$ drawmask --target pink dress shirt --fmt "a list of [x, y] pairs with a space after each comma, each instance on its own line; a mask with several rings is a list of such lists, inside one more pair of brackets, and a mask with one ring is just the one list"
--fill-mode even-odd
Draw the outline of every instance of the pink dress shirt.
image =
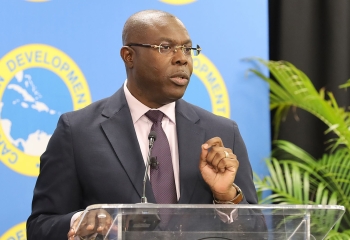
[[[128, 104], [136, 133], [139, 144], [145, 164], [146, 166], [149, 146], [148, 136], [153, 123], [144, 115], [147, 112], [151, 109], [143, 104], [134, 97], [130, 92], [127, 87], [125, 81], [124, 85], [124, 89], [126, 100]], [[177, 197], [178, 201], [180, 197], [179, 168], [179, 158], [176, 127], [175, 110], [175, 102], [173, 102], [156, 109], [162, 111], [165, 115], [162, 121], [162, 126], [165, 133], [167, 137], [169, 142], [172, 160]]]
[[[126, 85], [127, 81], [126, 80], [123, 87], [125, 95], [131, 114], [135, 130], [145, 165], [146, 165], [149, 146], [149, 142], [148, 137], [152, 124], [153, 124], [144, 114], [151, 109], [143, 104], [139, 101], [131, 94]], [[179, 160], [178, 145], [176, 128], [175, 107], [175, 102], [173, 102], [156, 109], [162, 111], [165, 115], [162, 121], [162, 126], [165, 133], [167, 137], [169, 142], [172, 160], [177, 197], [178, 201], [180, 197], [179, 167]], [[225, 222], [232, 222], [236, 217], [235, 215], [236, 211], [231, 212], [230, 216], [217, 210], [217, 212], [221, 220]], [[72, 216], [70, 225], [72, 226], [73, 222], [77, 219], [82, 212], [77, 212]]]

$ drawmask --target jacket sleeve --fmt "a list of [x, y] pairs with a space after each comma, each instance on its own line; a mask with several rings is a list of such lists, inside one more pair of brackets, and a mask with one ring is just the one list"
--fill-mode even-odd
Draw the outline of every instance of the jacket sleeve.
[[40, 172], [35, 186], [32, 204], [32, 212], [27, 221], [27, 240], [67, 239], [67, 234], [70, 227], [70, 220], [72, 216], [79, 208], [81, 200], [81, 190], [75, 166], [74, 155], [74, 140], [71, 134], [69, 123], [67, 115], [62, 115], [59, 120], [57, 127], [49, 142], [46, 150], [40, 158]]
[[257, 195], [255, 187], [253, 180], [253, 176], [252, 169], [249, 159], [246, 147], [239, 130], [237, 125], [235, 122], [234, 127], [234, 140], [233, 153], [236, 155], [239, 162], [239, 166], [235, 180], [235, 184], [240, 187], [243, 193], [244, 197], [240, 204], [257, 204], [258, 202]]

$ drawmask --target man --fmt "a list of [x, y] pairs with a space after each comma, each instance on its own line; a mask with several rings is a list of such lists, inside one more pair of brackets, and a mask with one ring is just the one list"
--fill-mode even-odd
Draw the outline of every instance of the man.
[[[113, 96], [99, 101], [81, 110], [63, 114], [41, 160], [40, 172], [34, 192], [32, 213], [27, 222], [27, 239], [66, 239], [67, 231], [70, 239], [74, 238], [80, 211], [92, 204], [101, 203], [139, 203], [142, 193], [142, 185], [148, 150], [148, 135], [156, 123], [147, 114], [149, 110], [159, 110], [163, 114], [162, 127], [170, 146], [171, 159], [166, 168], [172, 172], [169, 176], [173, 191], [166, 192], [166, 196], [173, 195], [176, 199], [163, 201], [158, 195], [157, 182], [147, 182], [146, 193], [149, 202], [158, 203], [202, 204], [225, 203], [257, 203], [256, 191], [252, 179], [252, 172], [245, 146], [235, 122], [215, 115], [188, 103], [181, 99], [189, 82], [193, 70], [191, 53], [200, 51], [199, 46], [193, 47], [190, 37], [183, 23], [173, 15], [162, 11], [148, 10], [133, 14], [125, 24], [122, 37], [123, 43], [120, 53], [126, 67], [127, 81]], [[159, 159], [159, 170], [163, 170], [162, 159]], [[92, 222], [92, 229], [98, 223]], [[164, 144], [159, 139], [155, 143]]]

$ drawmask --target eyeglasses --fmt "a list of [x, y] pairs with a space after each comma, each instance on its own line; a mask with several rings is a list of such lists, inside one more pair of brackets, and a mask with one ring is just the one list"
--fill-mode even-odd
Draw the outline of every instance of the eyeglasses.
[[190, 56], [192, 53], [194, 56], [198, 56], [202, 50], [198, 44], [196, 48], [195, 48], [183, 45], [181, 46], [176, 46], [166, 43], [162, 43], [158, 45], [146, 44], [130, 43], [132, 44], [125, 45], [131, 47], [131, 46], [135, 46], [151, 48], [158, 48], [159, 53], [166, 55], [171, 53], [173, 52], [177, 52], [177, 48], [181, 48], [182, 53], [186, 56]]

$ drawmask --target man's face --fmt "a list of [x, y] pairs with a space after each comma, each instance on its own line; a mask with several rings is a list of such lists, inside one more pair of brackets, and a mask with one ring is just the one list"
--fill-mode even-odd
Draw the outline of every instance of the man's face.
[[[134, 52], [133, 63], [128, 75], [128, 89], [136, 98], [147, 106], [153, 108], [157, 108], [161, 106], [177, 100], [183, 96], [189, 82], [193, 67], [192, 59], [191, 55], [184, 55], [180, 47], [176, 52], [171, 52], [168, 54], [163, 54], [159, 53], [158, 49], [140, 47], [136, 46], [131, 46]], [[159, 19], [148, 27], [142, 37], [138, 37], [134, 43], [147, 44], [167, 44], [173, 46], [185, 45], [190, 47], [192, 44], [187, 31], [181, 22], [174, 18], [164, 17], [159, 22]]]

